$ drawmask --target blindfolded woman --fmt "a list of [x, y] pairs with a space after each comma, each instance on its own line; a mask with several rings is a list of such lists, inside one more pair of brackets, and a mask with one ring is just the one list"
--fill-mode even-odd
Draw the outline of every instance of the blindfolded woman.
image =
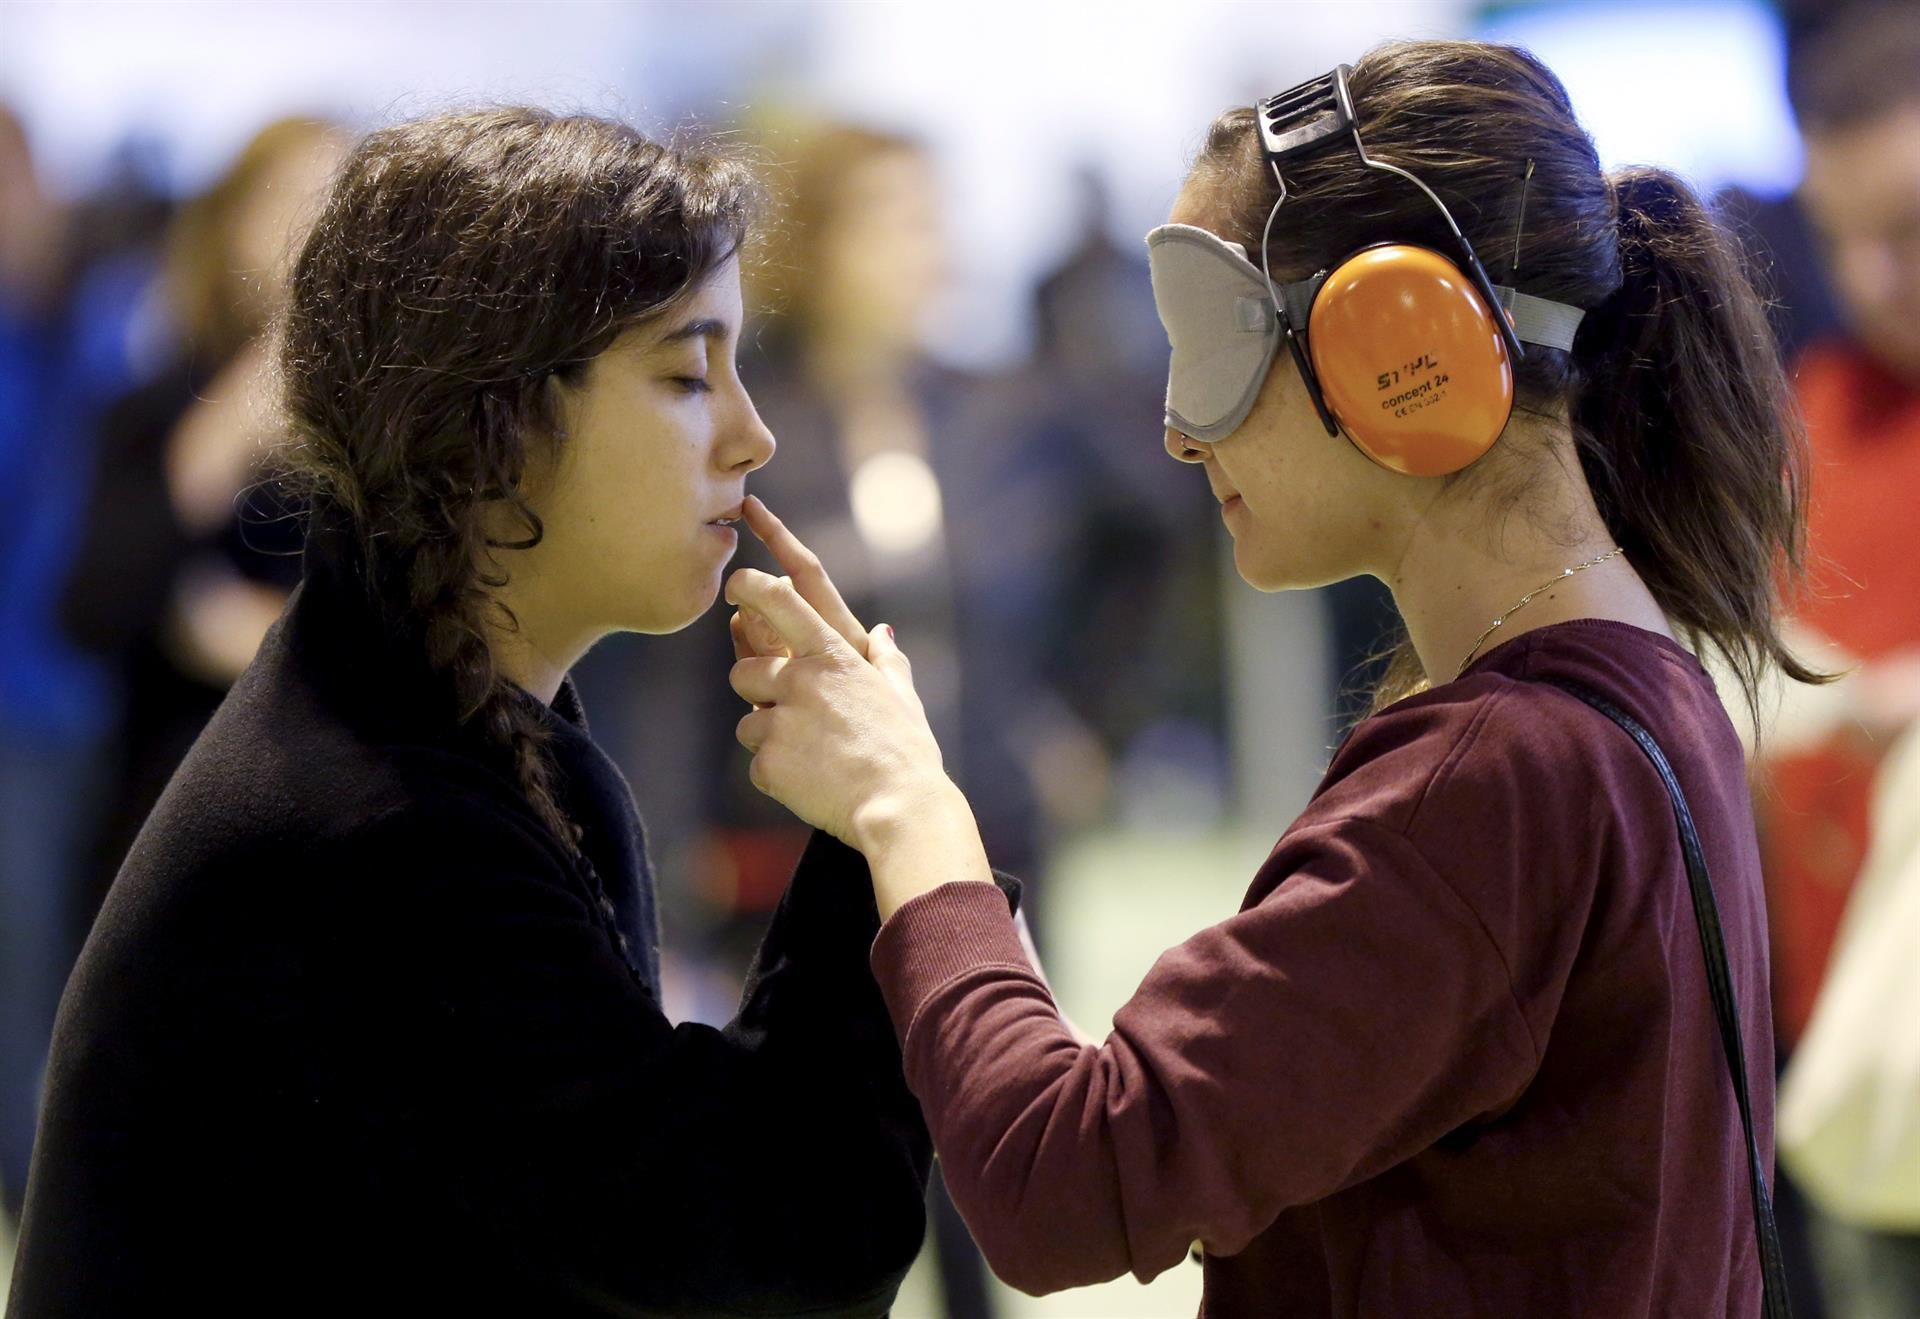
[[1605, 172], [1552, 72], [1516, 49], [1452, 42], [1388, 45], [1332, 75], [1218, 119], [1165, 227], [1150, 237], [1156, 296], [1173, 345], [1166, 448], [1212, 487], [1243, 579], [1263, 591], [1312, 587], [1368, 573], [1391, 587], [1408, 634], [1376, 700], [1230, 916], [1162, 956], [1099, 1045], [1076, 1039], [1017, 943], [966, 806], [916, 708], [907, 661], [881, 627], [864, 660], [785, 583], [743, 570], [727, 591], [751, 622], [780, 636], [735, 668], [755, 783], [867, 855], [884, 923], [871, 956], [954, 1196], [1000, 1275], [1033, 1293], [1172, 1268], [1201, 1248], [1208, 1316], [1751, 1314], [1761, 1304], [1772, 1103], [1765, 919], [1741, 747], [1696, 651], [1720, 651], [1750, 693], [1764, 665], [1816, 681], [1784, 648], [1774, 621], [1776, 573], [1800, 545], [1802, 456], [1767, 324], [1732, 243], [1685, 184], [1659, 169]]

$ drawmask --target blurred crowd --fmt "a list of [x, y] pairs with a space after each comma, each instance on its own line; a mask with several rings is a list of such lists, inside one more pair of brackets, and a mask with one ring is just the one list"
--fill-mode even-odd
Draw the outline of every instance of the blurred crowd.
[[[752, 331], [741, 370], [781, 449], [753, 487], [824, 557], [859, 616], [895, 625], [955, 775], [970, 793], [996, 863], [1033, 877], [1029, 910], [1043, 953], [1057, 919], [1045, 883], [1049, 857], [1073, 836], [1154, 816], [1136, 798], [1171, 776], [1225, 790], [1229, 712], [1219, 528], [1205, 484], [1167, 465], [1158, 437], [1166, 355], [1140, 250], [1115, 243], [1101, 177], [1078, 178], [1078, 240], [1033, 292], [1034, 347], [1027, 361], [986, 374], [941, 366], [923, 331], [950, 277], [935, 159], [924, 143], [874, 126], [763, 111], [742, 130], [764, 146], [776, 221], [747, 262]], [[0, 1189], [12, 1217], [24, 1190], [40, 1076], [60, 989], [107, 884], [168, 777], [299, 581], [302, 520], [273, 482], [274, 402], [261, 361], [292, 243], [350, 128], [298, 117], [265, 125], [208, 189], [173, 198], [152, 158], [131, 146], [104, 187], [77, 201], [48, 195], [20, 120], [0, 105]], [[1783, 1053], [1780, 1145], [1801, 1312], [1839, 1316], [1920, 1315], [1920, 967], [1908, 951], [1920, 927], [1920, 574], [1913, 519], [1920, 459], [1920, 4], [1862, 3], [1789, 12], [1792, 95], [1808, 153], [1804, 184], [1789, 198], [1724, 197], [1774, 292], [1811, 444], [1809, 586], [1793, 604], [1804, 651], [1845, 676], [1829, 687], [1781, 692], [1752, 748], [1775, 935], [1774, 1000]], [[577, 673], [597, 735], [634, 784], [663, 889], [669, 1014], [714, 1020], [730, 1014], [741, 968], [805, 835], [747, 784], [733, 735], [725, 614], [717, 610], [681, 636], [612, 638]], [[1395, 622], [1383, 590], [1366, 582], [1325, 592], [1328, 727], [1356, 714], [1352, 695]], [[950, 1315], [985, 1315], [991, 1303], [963, 1226], [947, 1212], [934, 1219]]]

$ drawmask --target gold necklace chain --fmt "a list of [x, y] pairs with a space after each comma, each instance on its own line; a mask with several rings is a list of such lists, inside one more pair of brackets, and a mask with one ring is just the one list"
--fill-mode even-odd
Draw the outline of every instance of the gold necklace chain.
[[1480, 634], [1456, 670], [1455, 679], [1459, 677], [1478, 652], [1482, 644], [1514, 614], [1542, 592], [1572, 576], [1623, 554], [1623, 547], [1616, 546], [1612, 550], [1565, 569], [1554, 577], [1524, 595]]

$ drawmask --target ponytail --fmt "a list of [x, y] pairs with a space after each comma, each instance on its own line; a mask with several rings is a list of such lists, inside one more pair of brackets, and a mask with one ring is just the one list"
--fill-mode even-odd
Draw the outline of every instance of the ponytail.
[[1574, 345], [1575, 381], [1570, 410], [1577, 450], [1599, 512], [1670, 620], [1697, 652], [1710, 645], [1725, 658], [1752, 708], [1768, 665], [1803, 683], [1830, 681], [1795, 657], [1782, 639], [1776, 614], [1778, 583], [1798, 575], [1802, 565], [1807, 461], [1804, 437], [1761, 299], [1747, 276], [1742, 251], [1687, 184], [1665, 170], [1637, 166], [1612, 174], [1622, 281], [1618, 290], [1587, 315]]

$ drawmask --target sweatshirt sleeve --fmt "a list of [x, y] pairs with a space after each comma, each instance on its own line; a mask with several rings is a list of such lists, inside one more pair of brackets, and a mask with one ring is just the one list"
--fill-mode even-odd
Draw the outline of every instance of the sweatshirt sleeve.
[[1212, 1253], [1236, 1254], [1286, 1208], [1312, 1202], [1391, 1167], [1470, 1119], [1503, 1108], [1524, 1086], [1539, 1058], [1498, 951], [1474, 911], [1401, 835], [1369, 822], [1347, 818], [1291, 832], [1268, 861], [1262, 879], [1280, 878], [1257, 903], [1162, 955], [1099, 1046], [1076, 1044], [1021, 950], [1003, 904], [981, 885], [949, 884], [903, 905], [880, 931], [871, 960], [903, 1044], [907, 1078], [925, 1110], [948, 1187], [996, 1273], [1035, 1295], [1132, 1273], [1144, 1281], [1178, 1262], [1197, 1239]]
[[362, 854], [388, 897], [379, 917], [393, 926], [387, 954], [360, 969], [360, 1010], [348, 1019], [378, 1047], [347, 1052], [392, 1060], [388, 1067], [335, 1085], [328, 1098], [355, 1114], [398, 1194], [418, 1194], [498, 1255], [504, 1275], [528, 1280], [541, 1295], [578, 1297], [593, 1313], [698, 1315], [884, 1315], [921, 1242], [930, 1146], [866, 958], [878, 921], [863, 860], [817, 837], [771, 923], [737, 1019], [724, 1028], [669, 1023], [654, 996], [629, 968], [556, 849], [517, 816], [438, 809], [393, 820]]

